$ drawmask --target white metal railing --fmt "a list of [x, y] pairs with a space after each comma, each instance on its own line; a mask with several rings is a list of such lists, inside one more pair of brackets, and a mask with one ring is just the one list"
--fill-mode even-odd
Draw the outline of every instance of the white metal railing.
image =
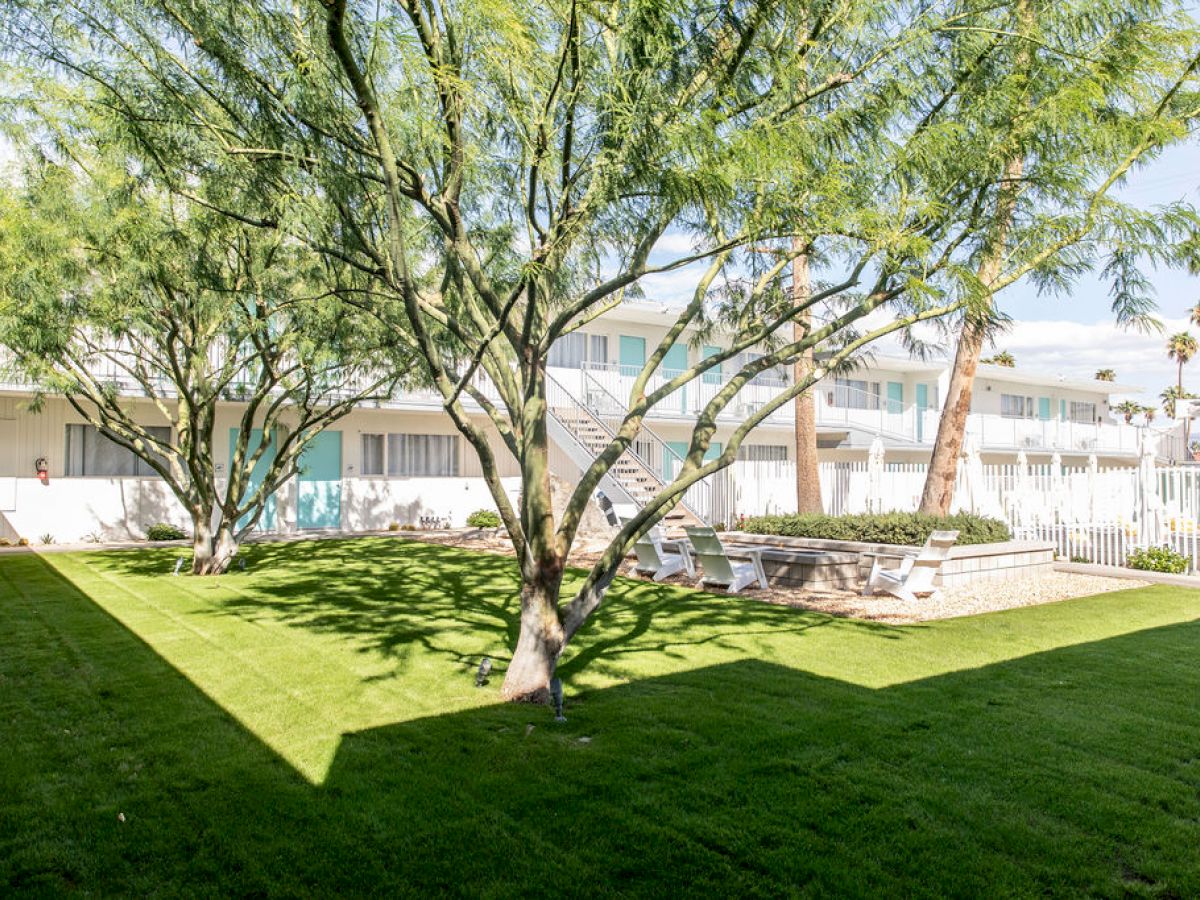
[[[578, 423], [584, 421], [599, 429], [608, 441], [615, 439], [615, 430], [610, 419], [593, 409], [590, 402], [585, 404], [575, 393], [548, 373], [546, 379], [547, 401], [549, 412], [562, 427], [578, 437]], [[681, 500], [681, 505], [699, 520], [710, 523], [715, 522], [712, 498], [714, 489], [705, 480], [690, 487]], [[638, 449], [636, 441], [621, 456], [629, 458], [636, 468], [652, 485], [655, 493], [665, 487], [667, 482], [662, 471], [656, 468], [653, 460]], [[666, 453], [679, 458], [662, 439], [652, 433], [643, 432], [638, 437], [656, 447], [662, 460]], [[617, 480], [635, 500], [639, 500], [637, 487], [623, 483], [616, 464], [609, 471], [609, 476]], [[585, 447], [587, 442], [580, 437], [580, 444]]]
[[[1154, 544], [1170, 546], [1193, 561], [1193, 569], [1200, 569], [1200, 466], [1171, 466], [1157, 468], [1149, 489], [1138, 467], [1060, 467], [1056, 472], [1050, 465], [985, 465], [976, 474], [977, 485], [971, 486], [964, 466], [957, 475], [953, 511], [975, 512], [1005, 520], [1017, 538], [1055, 542], [1060, 554], [1103, 564], [1120, 565], [1133, 548]], [[823, 462], [819, 468], [824, 511], [835, 515], [873, 511], [916, 510], [928, 468], [926, 463], [885, 463], [882, 471], [872, 472], [867, 462]], [[734, 466], [735, 507], [738, 515], [787, 514], [795, 511], [795, 468], [790, 461], [738, 461]]]

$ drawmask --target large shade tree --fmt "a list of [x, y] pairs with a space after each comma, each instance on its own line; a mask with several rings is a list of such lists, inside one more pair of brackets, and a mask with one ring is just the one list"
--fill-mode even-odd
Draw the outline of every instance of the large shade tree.
[[[1195, 24], [1179, 4], [1158, 2], [1056, 2], [1017, 0], [998, 9], [1008, 41], [978, 31], [963, 31], [959, 52], [973, 61], [963, 77], [985, 80], [992, 101], [961, 106], [955, 120], [973, 139], [998, 140], [997, 190], [991, 199], [987, 235], [973, 261], [983, 300], [958, 325], [953, 366], [920, 506], [922, 512], [944, 515], [950, 510], [958, 465], [971, 406], [975, 374], [986, 342], [1005, 323], [995, 299], [1025, 272], [1030, 254], [1044, 257], [1032, 271], [1039, 289], [1050, 294], [1067, 291], [1079, 274], [1099, 266], [1112, 284], [1112, 310], [1119, 325], [1144, 329], [1157, 327], [1147, 281], [1138, 266], [1146, 261], [1171, 261], [1178, 238], [1189, 233], [1195, 219], [1191, 209], [1178, 205], [1150, 212], [1117, 201], [1110, 190], [1133, 168], [1173, 142], [1186, 139], [1200, 110], [1196, 92], [1200, 47]], [[1069, 225], [1058, 215], [1050, 228], [1041, 212], [1049, 208], [1076, 213]]]
[[[65, 148], [62, 162], [34, 158], [0, 203], [0, 344], [39, 389], [60, 394], [105, 437], [135, 454], [163, 478], [192, 521], [194, 574], [224, 572], [244, 536], [258, 524], [282, 486], [298, 472], [306, 448], [318, 433], [364, 399], [389, 395], [398, 366], [376, 364], [393, 340], [378, 324], [335, 297], [351, 278], [282, 233], [249, 226], [172, 196], [127, 158], [92, 152], [78, 139]], [[218, 412], [231, 409], [229, 452], [217, 454], [226, 422]]]
[[[516, 550], [521, 575], [520, 632], [502, 691], [510, 699], [543, 699], [565, 645], [595, 611], [633, 540], [677, 505], [690, 486], [732, 462], [749, 431], [874, 340], [977, 304], [983, 292], [969, 265], [987, 246], [985, 227], [1003, 180], [1005, 116], [977, 116], [965, 132], [959, 111], [998, 102], [987, 78], [972, 76], [1010, 37], [1005, 4], [801, 2], [603, 4], [402, 2], [386, 6], [337, 0], [260, 5], [71, 0], [10, 4], [9, 35], [16, 52], [98, 87], [106, 109], [190, 199], [218, 156], [246, 172], [239, 206], [201, 198], [233, 218], [288, 233], [373, 280], [369, 296], [379, 317], [416, 341], [424, 377], [474, 449]], [[637, 368], [611, 439], [583, 469], [563, 510], [551, 504], [549, 435], [559, 400], [545, 370], [551, 345], [613, 308], [650, 273], [694, 271], [692, 295], [664, 320], [666, 333]], [[563, 572], [585, 509], [598, 485], [638, 436], [648, 411], [720, 366], [725, 371], [694, 424], [682, 465], [621, 529], [582, 580], [563, 595]], [[730, 430], [719, 453], [708, 453], [722, 413], [752, 378], [814, 352], [814, 365]], [[1040, 210], [1029, 228], [1059, 233], [1006, 270], [1015, 280], [1078, 238], [1080, 208]], [[492, 423], [522, 472], [519, 504], [507, 497], [476, 409]], [[674, 344], [719, 330], [725, 335], [717, 351], [664, 378], [658, 371]], [[808, 290], [786, 290], [786, 268], [809, 248], [831, 266]], [[662, 239], [681, 232], [691, 237], [691, 251], [670, 254]], [[972, 52], [961, 52], [963, 33], [979, 38]]]

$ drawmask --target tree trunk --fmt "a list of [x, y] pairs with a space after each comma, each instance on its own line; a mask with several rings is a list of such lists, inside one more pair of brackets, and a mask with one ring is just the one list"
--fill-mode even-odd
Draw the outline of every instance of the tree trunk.
[[506, 673], [501, 692], [502, 699], [512, 702], [547, 703], [550, 696], [549, 688], [565, 641], [564, 631], [557, 612], [558, 585], [539, 578], [533, 583], [527, 583], [522, 587], [520, 631], [516, 648]]
[[[817, 448], [816, 415], [813, 387], [794, 397], [794, 434], [797, 510], [799, 514], [812, 513], [819, 514], [823, 512], [820, 484]], [[809, 256], [805, 253], [793, 259], [793, 303], [799, 305], [809, 298], [811, 289]], [[803, 352], [794, 365], [794, 377], [798, 383], [808, 378], [814, 366], [814, 351], [810, 348]], [[794, 337], [798, 340], [804, 337], [811, 328], [811, 312], [806, 311], [795, 320]]]
[[973, 383], [985, 339], [985, 328], [982, 322], [971, 320], [965, 323], [959, 339], [944, 406], [940, 418], [936, 440], [921, 498], [920, 513], [941, 516], [948, 515], [953, 500], [958, 460], [962, 448], [973, 392]]
[[[948, 516], [953, 499], [958, 460], [962, 447], [972, 398], [974, 378], [987, 334], [987, 323], [981, 316], [968, 316], [964, 323], [956, 351], [955, 360], [919, 507], [921, 513], [940, 516]], [[1016, 153], [1006, 161], [997, 195], [990, 246], [986, 248], [976, 274], [986, 290], [995, 282], [1003, 266], [1008, 234], [1013, 223], [1021, 178], [1024, 171], [1024, 159], [1019, 147]], [[1035, 24], [1032, 0], [1018, 0], [1017, 11], [1020, 32], [1024, 35], [1032, 34]], [[1025, 70], [1032, 60], [1030, 43], [1022, 43], [1016, 63], [1018, 71]], [[994, 296], [988, 296], [987, 302], [989, 309], [994, 302]]]
[[223, 519], [214, 533], [210, 526], [211, 514], [207, 515], [197, 515], [193, 517], [193, 557], [192, 574], [197, 575], [219, 575], [227, 570], [238, 550], [238, 545], [234, 536], [232, 526]]

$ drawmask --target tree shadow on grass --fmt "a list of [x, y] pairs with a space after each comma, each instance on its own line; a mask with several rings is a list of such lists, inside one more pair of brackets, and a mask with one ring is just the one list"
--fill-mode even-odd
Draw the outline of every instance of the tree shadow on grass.
[[[395, 538], [357, 539], [247, 545], [242, 552], [248, 567], [221, 577], [236, 594], [213, 602], [214, 613], [254, 618], [263, 615], [304, 629], [353, 637], [360, 649], [402, 658], [415, 646], [443, 656], [454, 669], [468, 669], [480, 661], [478, 649], [464, 650], [455, 633], [485, 633], [491, 636], [484, 652], [495, 661], [497, 677], [502, 674], [518, 636], [520, 583], [516, 561], [506, 556]], [[828, 627], [851, 628], [889, 639], [900, 639], [905, 629], [770, 605], [747, 597], [721, 596], [672, 585], [618, 578], [601, 608], [570, 645], [559, 670], [565, 680], [590, 668], [614, 673], [636, 656], [681, 659], [687, 648], [705, 644], [728, 651], [756, 637]], [[94, 563], [119, 576], [162, 577], [167, 559], [143, 554], [98, 555]], [[564, 597], [585, 573], [573, 569], [567, 578]]]
[[311, 786], [171, 666], [35, 556], [0, 563], [0, 587], [12, 588], [0, 609], [0, 714], [8, 725], [0, 777], [0, 884], [11, 890], [289, 895], [386, 893], [539, 894], [729, 894], [940, 895], [1060, 894], [1194, 896], [1200, 893], [1200, 724], [1198, 720], [1200, 623], [1157, 628], [877, 690], [746, 658], [572, 696], [566, 724], [552, 723], [545, 710], [497, 705], [347, 734], [324, 784]]

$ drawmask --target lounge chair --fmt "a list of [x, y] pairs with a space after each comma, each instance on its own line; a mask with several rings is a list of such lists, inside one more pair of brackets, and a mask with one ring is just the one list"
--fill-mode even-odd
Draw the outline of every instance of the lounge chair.
[[695, 569], [687, 548], [676, 541], [667, 541], [661, 527], [656, 525], [634, 543], [634, 549], [638, 560], [635, 571], [639, 574], [651, 576], [655, 581], [661, 581], [682, 570], [690, 578], [695, 578]]
[[908, 555], [903, 559], [898, 569], [884, 569], [879, 556], [875, 558], [862, 596], [872, 596], [878, 591], [890, 594], [900, 599], [916, 603], [920, 596], [927, 596], [936, 599], [940, 593], [934, 585], [934, 579], [960, 532], [954, 531], [934, 531], [919, 552]]
[[[736, 593], [757, 581], [760, 587], [767, 588], [768, 584], [761, 557], [762, 548], [739, 547], [727, 552], [713, 527], [689, 526], [684, 529], [703, 570], [700, 585], [711, 585], [723, 587], [728, 593]], [[734, 562], [731, 557], [744, 557], [746, 562]]]

